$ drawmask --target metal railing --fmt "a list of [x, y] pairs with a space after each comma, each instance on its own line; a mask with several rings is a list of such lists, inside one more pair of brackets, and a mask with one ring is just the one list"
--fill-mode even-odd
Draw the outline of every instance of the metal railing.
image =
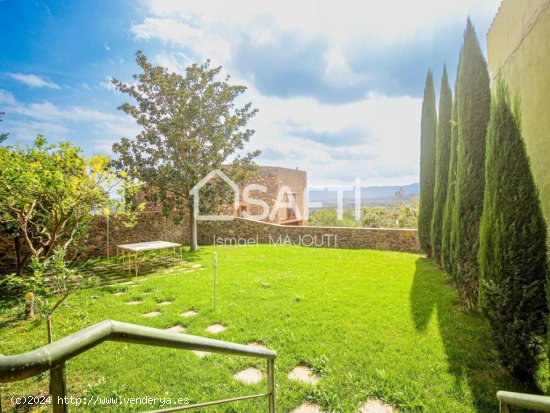
[[275, 393], [274, 362], [277, 355], [275, 351], [195, 336], [170, 332], [158, 329], [110, 320], [106, 320], [59, 340], [35, 350], [17, 355], [0, 357], [0, 383], [15, 382], [34, 376], [48, 370], [50, 371], [50, 394], [54, 413], [68, 413], [68, 403], [63, 402], [67, 395], [65, 362], [78, 355], [106, 341], [112, 341], [184, 349], [262, 358], [267, 360], [267, 392], [263, 393], [220, 400], [179, 406], [156, 412], [172, 412], [197, 408], [243, 400], [264, 397], [268, 398], [268, 413], [275, 413]]
[[504, 391], [497, 391], [497, 398], [500, 403], [500, 413], [510, 413], [510, 407], [516, 407], [541, 412], [550, 412], [550, 397], [546, 396], [537, 395]]

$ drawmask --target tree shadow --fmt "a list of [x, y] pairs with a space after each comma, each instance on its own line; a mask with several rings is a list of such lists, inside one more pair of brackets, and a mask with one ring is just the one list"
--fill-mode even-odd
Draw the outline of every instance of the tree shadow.
[[410, 294], [412, 317], [416, 330], [420, 333], [426, 333], [432, 316], [436, 316], [439, 330], [447, 356], [449, 372], [454, 376], [455, 380], [453, 392], [460, 394], [465, 383], [470, 390], [474, 401], [474, 407], [477, 412], [494, 412], [499, 410], [495, 392], [502, 390], [533, 393], [541, 393], [539, 389], [530, 384], [517, 381], [498, 363], [496, 350], [493, 344], [488, 324], [480, 314], [468, 311], [460, 302], [454, 287], [441, 270], [435, 268], [433, 260], [420, 257], [416, 262], [416, 269]]

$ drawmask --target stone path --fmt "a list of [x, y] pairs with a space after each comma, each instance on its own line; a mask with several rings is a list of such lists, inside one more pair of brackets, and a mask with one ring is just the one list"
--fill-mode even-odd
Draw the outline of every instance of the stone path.
[[257, 384], [262, 380], [264, 376], [263, 372], [256, 368], [251, 367], [234, 374], [233, 378], [238, 381], [247, 384]]
[[395, 411], [393, 407], [380, 400], [375, 399], [371, 399], [364, 404], [360, 409], [360, 413], [394, 413]]
[[150, 312], [143, 314], [143, 317], [151, 318], [159, 316], [162, 314], [160, 311], [154, 311]]
[[[112, 262], [86, 265], [79, 270], [79, 274], [85, 277], [93, 276], [97, 282], [98, 286], [105, 286], [117, 284], [128, 285], [135, 285], [136, 278], [134, 277], [133, 273], [129, 273], [127, 267], [124, 271], [121, 266], [112, 260]], [[178, 274], [191, 272], [204, 268], [201, 264], [195, 263], [172, 257], [155, 257], [141, 261], [139, 267], [139, 276], [138, 281], [145, 281], [147, 276], [157, 273], [170, 274]]]
[[202, 358], [212, 354], [210, 352], [206, 352], [193, 350], [192, 352], [193, 352], [197, 357]]
[[267, 348], [264, 344], [257, 342], [254, 341], [247, 344], [247, 345], [251, 347], [262, 349], [267, 349]]
[[181, 325], [175, 325], [175, 326], [168, 328], [164, 331], [179, 333], [185, 333], [187, 328]]
[[308, 367], [304, 366], [297, 366], [288, 374], [287, 378], [294, 381], [298, 381], [309, 384], [316, 384], [319, 379]]
[[187, 318], [189, 317], [193, 317], [199, 314], [198, 313], [198, 312], [194, 310], [189, 310], [181, 314], [182, 316]]
[[224, 326], [224, 325], [217, 323], [218, 324], [214, 324], [206, 328], [206, 331], [213, 334], [217, 334], [224, 331], [227, 327]]
[[321, 409], [315, 404], [308, 402], [306, 402], [292, 410], [290, 413], [323, 413]]

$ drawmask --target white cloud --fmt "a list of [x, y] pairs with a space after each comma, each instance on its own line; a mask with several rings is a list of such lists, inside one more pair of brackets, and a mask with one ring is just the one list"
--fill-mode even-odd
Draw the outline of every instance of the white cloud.
[[[297, 98], [285, 99], [262, 96], [252, 89], [246, 97], [252, 101], [260, 110], [249, 125], [257, 131], [250, 141], [250, 149], [268, 149], [267, 156], [274, 151], [293, 155], [282, 159], [272, 159], [261, 156], [259, 162], [263, 164], [271, 164], [293, 168], [298, 167], [307, 171], [309, 183], [313, 185], [352, 184], [355, 177], [359, 177], [365, 185], [402, 184], [418, 181], [419, 159], [419, 115], [421, 108], [421, 99], [406, 97], [390, 97], [373, 94], [362, 100], [341, 105], [332, 105], [320, 103], [311, 98]], [[302, 125], [313, 130], [331, 132], [352, 128], [365, 133], [369, 138], [363, 143], [347, 147], [332, 147], [310, 139], [296, 137], [289, 133], [288, 123]]]
[[501, 0], [420, 0], [416, 1], [402, 0], [392, 0], [388, 1], [368, 0], [360, 2], [353, 0], [341, 0], [337, 2], [330, 0], [281, 0], [274, 2], [251, 0], [228, 1], [222, 0], [214, 0], [191, 2], [175, 2], [171, 0], [151, 0], [147, 3], [152, 16], [132, 28], [133, 33], [140, 38], [156, 37], [164, 41], [183, 44], [193, 48], [193, 41], [203, 44], [206, 36], [210, 42], [213, 38], [232, 40], [227, 38], [229, 33], [233, 33], [233, 40], [246, 33], [254, 33], [251, 37], [261, 41], [263, 35], [267, 34], [264, 22], [270, 21], [284, 30], [296, 31], [309, 35], [322, 36], [337, 44], [345, 43], [355, 38], [362, 38], [364, 34], [370, 34], [371, 41], [396, 41], [420, 31], [424, 32], [457, 20], [463, 24], [468, 13], [474, 17], [485, 17], [494, 15]]
[[113, 78], [111, 76], [107, 76], [104, 81], [102, 81], [98, 84], [103, 88], [111, 91], [115, 91], [116, 89], [116, 88], [112, 83]]
[[8, 76], [15, 80], [24, 84], [32, 88], [40, 88], [45, 87], [55, 89], [61, 89], [58, 85], [37, 75], [31, 74], [12, 73], [8, 73]]
[[63, 139], [71, 140], [88, 147], [91, 145], [94, 152], [99, 153], [111, 154], [111, 145], [123, 137], [135, 137], [139, 132], [139, 128], [131, 117], [119, 112], [109, 113], [79, 106], [58, 106], [48, 101], [40, 102], [32, 102], [25, 104], [18, 102], [12, 93], [0, 89], [0, 103], [6, 114], [1, 125], [3, 131], [9, 132], [10, 138], [21, 141], [32, 140], [38, 134], [42, 134], [53, 141]]
[[[467, 16], [483, 23], [478, 35], [483, 40], [484, 29], [498, 8], [501, 0], [465, 0], [373, 1], [342, 0], [338, 2], [317, 0], [264, 2], [255, 0], [225, 1], [176, 2], [169, 0], [151, 0], [147, 3], [149, 12], [145, 19], [132, 27], [131, 32], [137, 39], [161, 41], [165, 45], [151, 59], [156, 63], [182, 73], [191, 60], [202, 61], [210, 57], [215, 64], [223, 64], [225, 73], [231, 73], [235, 82], [249, 86], [242, 102], [250, 100], [260, 111], [250, 124], [256, 131], [247, 149], [264, 149], [265, 153], [259, 159], [259, 163], [301, 168], [307, 171], [309, 182], [314, 185], [351, 184], [356, 176], [366, 185], [407, 184], [418, 180], [421, 99], [411, 97], [370, 92], [352, 102], [335, 104], [318, 102], [315, 98], [270, 96], [263, 94], [253, 73], [243, 73], [236, 69], [236, 55], [244, 43], [253, 50], [261, 50], [276, 43], [281, 34], [288, 35], [298, 43], [306, 40], [325, 46], [320, 71], [335, 87], [354, 87], [370, 80], [368, 72], [358, 73], [351, 61], [360, 52], [364, 55], [373, 49], [375, 58], [387, 47], [395, 46], [401, 51], [410, 39], [428, 39], [428, 43], [436, 39], [441, 28], [463, 27]], [[288, 125], [298, 125], [324, 136], [338, 135], [338, 131], [353, 130], [370, 137], [362, 143], [339, 147], [326, 145], [322, 140], [293, 134]], [[434, 61], [434, 66], [444, 62]], [[408, 71], [404, 66], [403, 75]]]

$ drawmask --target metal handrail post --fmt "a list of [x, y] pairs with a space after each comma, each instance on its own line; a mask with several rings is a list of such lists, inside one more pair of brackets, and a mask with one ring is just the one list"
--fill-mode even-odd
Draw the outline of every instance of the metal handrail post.
[[275, 413], [275, 376], [274, 359], [268, 359], [267, 364], [268, 386], [268, 409], [269, 413]]
[[53, 412], [56, 413], [67, 413], [69, 412], [67, 400], [66, 375], [65, 363], [61, 363], [50, 370], [50, 378], [49, 393], [51, 397]]

